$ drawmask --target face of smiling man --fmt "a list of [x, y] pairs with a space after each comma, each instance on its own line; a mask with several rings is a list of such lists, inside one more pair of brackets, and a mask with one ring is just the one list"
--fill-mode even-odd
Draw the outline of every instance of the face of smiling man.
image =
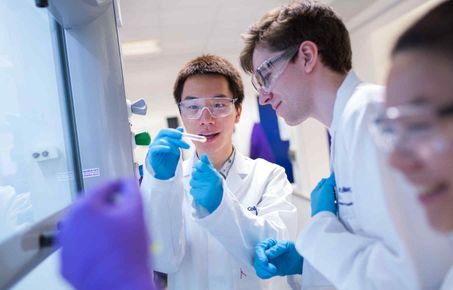
[[272, 52], [265, 48], [261, 47], [257, 47], [254, 51], [253, 56], [253, 64], [255, 71], [266, 62], [272, 61], [278, 58], [271, 71], [266, 73], [266, 77], [272, 80], [268, 91], [261, 89], [258, 91], [260, 105], [270, 104], [279, 116], [283, 118], [288, 125], [293, 126], [300, 124], [313, 115], [314, 106], [312, 88], [312, 83], [305, 72], [304, 60], [302, 56], [298, 55], [294, 61], [289, 61], [293, 56], [292, 54], [279, 58], [284, 55], [287, 51]]
[[[239, 122], [241, 113], [241, 107], [236, 108], [233, 102], [229, 102], [227, 106], [231, 106], [231, 114], [221, 117], [214, 117], [207, 108], [203, 108], [200, 118], [196, 119], [191, 119], [181, 116], [186, 131], [190, 133], [206, 136], [208, 141], [204, 143], [194, 142], [199, 156], [203, 153], [206, 153], [215, 166], [221, 166], [232, 153], [232, 137], [235, 124]], [[208, 99], [213, 100], [216, 98], [226, 98], [233, 99], [233, 95], [228, 85], [226, 78], [220, 75], [209, 74], [207, 75], [195, 75], [190, 77], [185, 81], [182, 92], [181, 101], [196, 99], [207, 99], [202, 101], [208, 102]]]

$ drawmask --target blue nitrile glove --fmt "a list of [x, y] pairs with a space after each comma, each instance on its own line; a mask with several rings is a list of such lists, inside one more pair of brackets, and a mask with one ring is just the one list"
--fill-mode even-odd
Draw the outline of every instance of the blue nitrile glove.
[[137, 289], [150, 290], [154, 289], [150, 273], [149, 256], [149, 242], [144, 220], [141, 196], [135, 180], [111, 182], [90, 190], [85, 196], [74, 204], [62, 221], [60, 233], [57, 238], [58, 243], [61, 247], [61, 274], [76, 290], [92, 290], [105, 289], [120, 290]]
[[257, 244], [255, 248], [255, 255], [254, 266], [257, 276], [263, 279], [268, 279], [277, 275], [282, 276], [298, 274], [302, 274], [303, 266], [303, 258], [297, 251], [293, 242], [286, 240], [277, 240], [270, 238]]
[[182, 135], [183, 129], [179, 128], [177, 129], [161, 129], [149, 147], [148, 158], [154, 172], [156, 178], [162, 180], [168, 180], [174, 176], [180, 155], [180, 148], [186, 149], [191, 148], [189, 144], [182, 140]]
[[193, 197], [194, 201], [199, 205], [206, 209], [210, 214], [220, 205], [222, 198], [223, 194], [222, 177], [211, 164], [206, 154], [203, 153], [200, 159], [200, 162], [195, 166], [190, 183], [191, 189], [190, 193]]
[[334, 215], [337, 212], [335, 192], [335, 185], [336, 187], [335, 176], [333, 171], [329, 178], [322, 179], [311, 193], [311, 209], [312, 211], [311, 216], [313, 216], [319, 212], [324, 211], [332, 212]]

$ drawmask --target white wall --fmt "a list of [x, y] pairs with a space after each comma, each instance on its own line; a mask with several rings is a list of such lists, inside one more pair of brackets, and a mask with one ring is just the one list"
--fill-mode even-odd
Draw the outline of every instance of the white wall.
[[390, 0], [379, 0], [376, 4], [360, 14], [348, 23], [348, 28], [350, 32], [353, 54], [353, 66], [356, 71], [363, 80], [380, 84], [384, 84], [389, 67], [391, 50], [398, 36], [410, 25], [434, 6], [443, 0], [432, 0], [428, 1], [420, 0], [408, 0], [404, 1]]

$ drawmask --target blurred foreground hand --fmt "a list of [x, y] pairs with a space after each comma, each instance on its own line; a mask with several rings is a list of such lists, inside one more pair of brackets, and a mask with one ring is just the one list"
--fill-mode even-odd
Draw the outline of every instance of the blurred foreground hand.
[[117, 290], [129, 289], [146, 290], [154, 289], [152, 282], [149, 261], [149, 243], [144, 220], [141, 196], [136, 181], [131, 179], [126, 181], [116, 181], [107, 183], [86, 192], [85, 196], [73, 205], [62, 222], [62, 226], [58, 238], [58, 242], [61, 247], [61, 272], [63, 277], [78, 290], [98, 290], [102, 289]]

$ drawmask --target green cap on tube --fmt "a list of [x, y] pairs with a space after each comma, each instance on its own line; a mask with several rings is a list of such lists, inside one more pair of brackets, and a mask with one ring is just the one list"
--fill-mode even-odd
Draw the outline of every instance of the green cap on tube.
[[135, 135], [135, 141], [136, 145], [141, 146], [148, 146], [151, 142], [151, 137], [149, 133], [145, 131]]

